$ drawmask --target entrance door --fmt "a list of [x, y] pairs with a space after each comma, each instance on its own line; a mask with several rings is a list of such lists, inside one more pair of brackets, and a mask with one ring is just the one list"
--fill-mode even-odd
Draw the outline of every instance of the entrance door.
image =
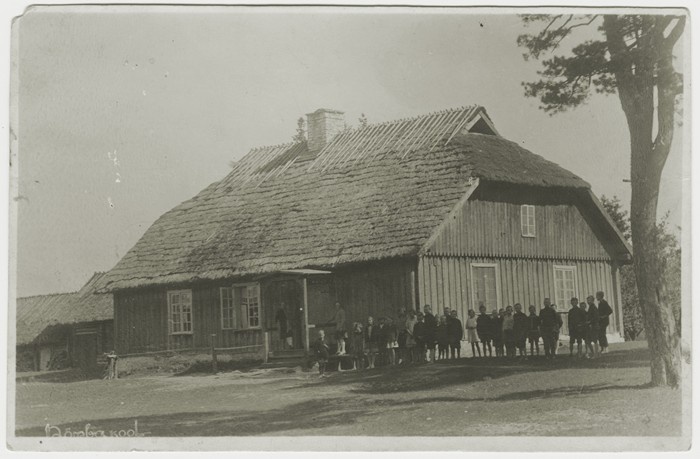
[[500, 281], [496, 264], [479, 264], [475, 263], [471, 265], [472, 282], [472, 307], [476, 312], [482, 304], [486, 306], [487, 311], [500, 308]]
[[48, 368], [52, 353], [51, 346], [45, 346], [40, 348], [39, 355], [39, 370], [42, 371], [48, 370]]
[[87, 372], [93, 372], [97, 367], [97, 359], [98, 337], [96, 332], [80, 332], [75, 334], [75, 355], [78, 367]]
[[270, 346], [273, 351], [288, 349], [303, 349], [303, 330], [304, 324], [303, 315], [302, 292], [299, 283], [296, 279], [282, 279], [269, 282], [264, 287], [264, 301], [266, 321], [266, 328], [275, 331], [270, 334]]

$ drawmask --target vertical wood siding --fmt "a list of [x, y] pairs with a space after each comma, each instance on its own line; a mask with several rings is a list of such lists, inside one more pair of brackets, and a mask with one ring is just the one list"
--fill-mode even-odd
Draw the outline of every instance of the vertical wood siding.
[[[613, 282], [613, 273], [611, 263], [602, 261], [540, 260], [481, 257], [460, 257], [426, 256], [419, 259], [418, 268], [419, 300], [421, 305], [430, 304], [434, 311], [441, 311], [445, 307], [457, 309], [460, 320], [465, 321], [469, 309], [478, 309], [472, 298], [472, 282], [471, 263], [495, 264], [500, 282], [500, 305], [487, 305], [489, 310], [519, 303], [523, 305], [524, 312], [531, 305], [535, 305], [539, 311], [545, 297], [555, 298], [554, 283], [554, 265], [575, 266], [578, 297], [583, 302], [588, 295], [595, 295], [596, 291], [603, 290], [614, 312], [610, 319], [609, 331], [623, 332], [621, 324], [621, 309]], [[570, 307], [568, 303], [558, 305], [558, 311], [566, 312]]]
[[[233, 280], [190, 286], [192, 293], [193, 333], [185, 335], [169, 335], [168, 328], [167, 288], [115, 292], [114, 297], [115, 343], [118, 354], [129, 354], [165, 350], [172, 350], [209, 347], [214, 333], [216, 347], [236, 347], [262, 344], [264, 330], [270, 328], [279, 342], [279, 334], [274, 318], [275, 310], [282, 300], [292, 307], [301, 306], [299, 279], [280, 279], [270, 278], [261, 282], [261, 329], [221, 330], [220, 287], [233, 285]], [[346, 310], [346, 322], [348, 326], [355, 321], [365, 322], [369, 315], [378, 316], [389, 315], [395, 318], [398, 308], [416, 308], [416, 263], [413, 259], [364, 264], [339, 270], [330, 275], [310, 277], [308, 282], [309, 304], [309, 323], [320, 327], [334, 319], [335, 302], [340, 302]]]
[[115, 344], [118, 354], [124, 354], [146, 352], [168, 349], [167, 307], [166, 290], [142, 290], [141, 291], [117, 292], [114, 295]]
[[[581, 210], [574, 200], [563, 202], [559, 199], [548, 199], [540, 195], [524, 192], [511, 202], [486, 199], [483, 194], [476, 194], [461, 207], [452, 217], [452, 221], [445, 225], [431, 246], [427, 248], [427, 253], [446, 256], [455, 255], [496, 257], [500, 256], [515, 257], [596, 260], [609, 260], [610, 256], [605, 247], [605, 238], [601, 229], [596, 227], [589, 218], [585, 218]], [[531, 204], [535, 206], [535, 237], [523, 237], [521, 230], [520, 204]]]
[[348, 328], [355, 321], [365, 323], [368, 316], [388, 316], [395, 317], [399, 308], [416, 308], [415, 285], [415, 275], [416, 263], [412, 259], [377, 263], [367, 263], [352, 268], [340, 269], [329, 276], [309, 283], [309, 324], [321, 325], [333, 320], [336, 300], [345, 308]]
[[115, 327], [114, 339], [117, 352], [121, 354], [143, 353], [152, 351], [203, 348], [211, 346], [212, 334], [216, 334], [215, 343], [216, 347], [230, 347], [262, 344], [262, 329], [234, 330], [221, 330], [219, 287], [232, 285], [229, 283], [200, 285], [192, 286], [193, 334], [170, 335], [168, 329], [167, 289], [147, 289], [115, 293], [114, 313]]

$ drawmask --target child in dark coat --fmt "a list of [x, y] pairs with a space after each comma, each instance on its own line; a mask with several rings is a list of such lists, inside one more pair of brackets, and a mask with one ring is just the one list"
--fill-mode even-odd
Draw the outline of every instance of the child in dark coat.
[[367, 323], [364, 330], [364, 338], [365, 352], [367, 356], [368, 364], [368, 368], [371, 369], [375, 368], [375, 363], [376, 357], [379, 351], [379, 334], [378, 327], [374, 324], [374, 320], [371, 316], [367, 318]]
[[363, 325], [358, 322], [354, 322], [353, 325], [351, 343], [351, 348], [354, 360], [354, 364], [355, 368], [360, 369], [364, 368], [364, 352], [365, 348], [364, 341], [364, 334]]
[[425, 326], [424, 331], [425, 343], [429, 356], [429, 362], [434, 364], [435, 358], [436, 334], [437, 321], [435, 317], [432, 313], [432, 309], [430, 305], [424, 305], [424, 322]]
[[526, 356], [526, 341], [528, 330], [528, 318], [522, 311], [522, 306], [519, 302], [514, 305], [515, 312], [513, 316], [514, 320], [514, 325], [515, 345], [521, 358]]
[[494, 309], [491, 316], [491, 329], [490, 334], [492, 341], [493, 346], [497, 357], [504, 355], [503, 343], [502, 328], [502, 318], [499, 314], [498, 310]]
[[394, 323], [392, 318], [388, 317], [387, 316], [385, 325], [383, 329], [383, 340], [386, 344], [386, 357], [387, 364], [392, 365], [396, 365], [396, 350], [398, 347], [398, 332], [397, 327]]
[[530, 355], [534, 357], [535, 353], [539, 356], [540, 323], [540, 319], [537, 313], [535, 305], [529, 305], [528, 328], [527, 336], [530, 346]]
[[319, 377], [324, 377], [326, 376], [325, 372], [326, 366], [329, 356], [329, 346], [325, 338], [325, 330], [319, 330], [318, 337], [314, 343], [313, 347], [316, 359], [318, 363], [319, 371]]
[[515, 357], [516, 350], [515, 325], [513, 310], [512, 306], [508, 305], [504, 312], [502, 319], [503, 342], [504, 342], [507, 357]]
[[414, 326], [413, 331], [413, 337], [415, 341], [415, 349], [416, 363], [421, 363], [425, 361], [426, 349], [426, 335], [424, 319], [424, 313], [418, 312], [416, 316], [417, 321]]
[[486, 357], [488, 348], [488, 355], [492, 357], [491, 336], [491, 319], [486, 312], [486, 306], [482, 303], [479, 307], [480, 314], [477, 318], [476, 329], [479, 341], [481, 341], [483, 349], [483, 356]]
[[442, 360], [448, 358], [448, 348], [449, 342], [448, 327], [445, 315], [441, 315], [437, 324], [436, 329], [435, 335], [437, 343], [438, 349], [438, 359]]

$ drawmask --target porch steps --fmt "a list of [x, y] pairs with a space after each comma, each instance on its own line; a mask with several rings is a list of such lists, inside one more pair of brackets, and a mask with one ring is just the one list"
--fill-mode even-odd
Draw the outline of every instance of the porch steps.
[[289, 366], [295, 366], [300, 364], [305, 361], [305, 354], [304, 350], [283, 350], [271, 351], [268, 356], [268, 362], [262, 365], [266, 367]]
[[269, 356], [272, 358], [291, 358], [304, 357], [305, 353], [304, 349], [287, 349], [285, 350], [280, 350], [270, 351]]

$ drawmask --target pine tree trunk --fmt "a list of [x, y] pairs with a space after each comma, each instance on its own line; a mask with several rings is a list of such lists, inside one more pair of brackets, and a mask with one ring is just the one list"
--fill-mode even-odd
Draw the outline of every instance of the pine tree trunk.
[[680, 368], [681, 360], [679, 332], [672, 309], [666, 299], [663, 271], [663, 261], [659, 258], [656, 245], [657, 241], [655, 226], [656, 220], [657, 188], [651, 185], [652, 179], [633, 187], [632, 206], [632, 236], [634, 247], [634, 266], [645, 330], [651, 357], [651, 384], [655, 386], [666, 385], [677, 387], [681, 381]]
[[651, 357], [651, 384], [655, 386], [667, 385], [673, 387], [678, 387], [681, 379], [681, 363], [680, 338], [672, 308], [667, 299], [664, 278], [665, 261], [660, 257], [656, 224], [658, 193], [663, 164], [649, 159], [653, 157], [651, 139], [651, 129], [645, 127], [645, 120], [633, 115], [630, 126], [632, 152], [631, 159], [632, 181], [631, 220], [632, 239], [634, 250], [634, 268], [638, 291], [638, 296]]
[[[624, 25], [616, 15], [605, 15], [603, 25], [614, 69], [619, 97], [629, 127], [631, 147], [631, 169], [632, 191], [630, 220], [634, 253], [633, 262], [639, 298], [651, 359], [651, 384], [657, 386], [664, 385], [678, 387], [681, 380], [681, 366], [680, 335], [672, 309], [667, 300], [664, 279], [665, 262], [660, 255], [656, 222], [658, 195], [660, 180], [673, 136], [674, 100], [680, 88], [674, 80], [675, 76], [672, 63], [672, 48], [674, 41], [665, 44], [662, 29], [651, 27], [660, 17], [646, 17], [648, 33], [639, 38], [638, 45], [642, 51], [634, 55], [629, 53], [624, 38]], [[657, 140], [653, 139], [654, 114], [657, 113], [658, 131]], [[656, 111], [654, 105], [654, 88], [659, 102]]]

